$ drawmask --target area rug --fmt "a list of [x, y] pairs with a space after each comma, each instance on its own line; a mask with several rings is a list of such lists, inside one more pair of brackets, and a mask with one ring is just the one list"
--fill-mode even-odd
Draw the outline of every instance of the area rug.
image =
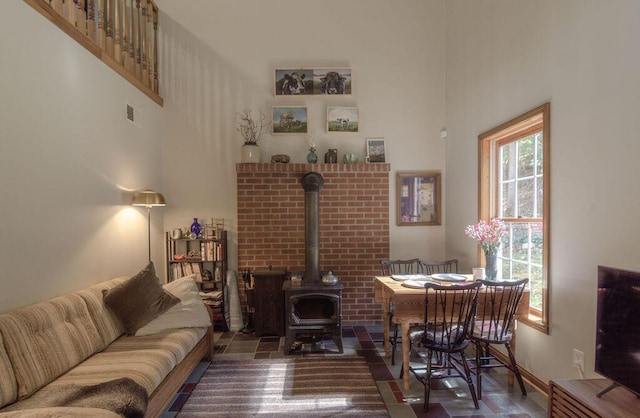
[[252, 360], [214, 360], [205, 372], [178, 414], [179, 418], [194, 417], [229, 416], [238, 417], [261, 416], [314, 416], [333, 417], [337, 416], [360, 417], [389, 417], [388, 412], [365, 360], [360, 357], [342, 357], [338, 358], [316, 357]]

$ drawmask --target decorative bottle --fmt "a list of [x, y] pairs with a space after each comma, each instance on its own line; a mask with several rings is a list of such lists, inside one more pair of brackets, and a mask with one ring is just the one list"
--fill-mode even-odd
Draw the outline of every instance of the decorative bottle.
[[316, 163], [318, 158], [314, 147], [310, 148], [310, 151], [307, 156], [307, 161], [312, 164]]
[[193, 218], [194, 220], [190, 227], [190, 230], [193, 235], [193, 238], [199, 238], [201, 230], [201, 226], [198, 222], [198, 218]]

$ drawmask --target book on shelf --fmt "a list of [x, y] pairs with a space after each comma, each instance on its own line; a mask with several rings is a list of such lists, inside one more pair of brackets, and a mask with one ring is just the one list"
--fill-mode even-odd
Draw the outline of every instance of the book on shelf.
[[184, 262], [173, 263], [171, 266], [172, 273], [172, 277], [175, 281], [175, 279], [190, 275], [195, 274], [196, 278], [196, 282], [201, 283], [203, 282], [201, 266], [199, 262], [192, 262], [186, 261]]

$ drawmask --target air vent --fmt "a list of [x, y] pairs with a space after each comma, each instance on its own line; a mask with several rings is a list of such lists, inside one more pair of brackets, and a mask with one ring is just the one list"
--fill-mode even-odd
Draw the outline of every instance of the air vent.
[[126, 107], [126, 114], [127, 120], [129, 120], [131, 122], [135, 122], [134, 115], [134, 109], [131, 105], [127, 104]]
[[141, 126], [141, 120], [140, 115], [141, 117], [140, 111], [135, 109], [131, 104], [126, 103], [125, 110], [125, 117], [127, 121], [139, 127]]

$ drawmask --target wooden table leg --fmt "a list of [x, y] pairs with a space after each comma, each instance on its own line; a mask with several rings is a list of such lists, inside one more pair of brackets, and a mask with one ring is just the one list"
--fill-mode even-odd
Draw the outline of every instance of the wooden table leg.
[[390, 312], [389, 305], [389, 299], [388, 295], [384, 294], [382, 302], [383, 312], [382, 319], [384, 330], [384, 342], [385, 358], [390, 358], [390, 348], [389, 335], [390, 331], [389, 326], [389, 316]]
[[410, 326], [410, 322], [402, 322], [402, 356], [404, 375], [403, 377], [404, 381], [404, 388], [408, 390], [410, 387], [410, 376], [409, 369], [410, 361], [409, 363], [410, 351], [409, 334]]

